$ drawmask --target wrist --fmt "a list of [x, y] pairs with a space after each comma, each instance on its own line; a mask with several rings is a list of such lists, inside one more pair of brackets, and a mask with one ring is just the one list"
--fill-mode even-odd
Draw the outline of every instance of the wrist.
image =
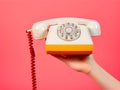
[[89, 64], [90, 64], [87, 72], [85, 72], [86, 74], [91, 75], [96, 72], [99, 68], [100, 67], [94, 59], [92, 58], [93, 59], [89, 60]]

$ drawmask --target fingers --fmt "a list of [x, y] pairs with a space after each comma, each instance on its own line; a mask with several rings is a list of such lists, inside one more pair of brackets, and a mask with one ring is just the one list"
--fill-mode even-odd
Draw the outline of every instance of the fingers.
[[91, 55], [66, 55], [63, 54], [59, 55], [51, 55], [57, 58], [61, 58], [64, 59], [62, 58], [66, 59], [77, 58], [78, 58], [82, 60], [83, 59], [87, 58], [87, 57]]

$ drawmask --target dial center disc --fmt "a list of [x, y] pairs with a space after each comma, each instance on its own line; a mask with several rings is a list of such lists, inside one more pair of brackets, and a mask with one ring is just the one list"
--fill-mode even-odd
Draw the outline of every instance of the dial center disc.
[[66, 33], [72, 33], [73, 29], [71, 27], [67, 27], [65, 30]]

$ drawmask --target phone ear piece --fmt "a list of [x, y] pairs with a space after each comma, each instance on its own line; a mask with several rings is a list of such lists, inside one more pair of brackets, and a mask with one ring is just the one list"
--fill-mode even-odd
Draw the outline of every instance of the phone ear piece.
[[87, 24], [87, 28], [88, 28], [91, 36], [96, 36], [101, 35], [100, 26], [98, 22], [96, 21], [92, 22], [91, 22]]
[[46, 38], [47, 34], [47, 25], [43, 24], [35, 23], [33, 26], [31, 32], [32, 30], [33, 38], [36, 39], [41, 39]]

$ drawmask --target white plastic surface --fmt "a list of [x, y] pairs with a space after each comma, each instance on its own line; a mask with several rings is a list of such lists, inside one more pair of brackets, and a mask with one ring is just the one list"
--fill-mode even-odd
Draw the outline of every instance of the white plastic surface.
[[52, 26], [49, 31], [46, 39], [46, 45], [70, 45], [68, 44], [75, 45], [82, 45], [80, 44], [87, 45], [92, 45], [93, 43], [91, 37], [89, 33], [88, 28], [82, 25], [80, 25], [81, 33], [80, 37], [78, 39], [71, 41], [66, 41], [62, 39], [57, 36], [57, 29], [56, 31], [57, 27], [58, 26]]

